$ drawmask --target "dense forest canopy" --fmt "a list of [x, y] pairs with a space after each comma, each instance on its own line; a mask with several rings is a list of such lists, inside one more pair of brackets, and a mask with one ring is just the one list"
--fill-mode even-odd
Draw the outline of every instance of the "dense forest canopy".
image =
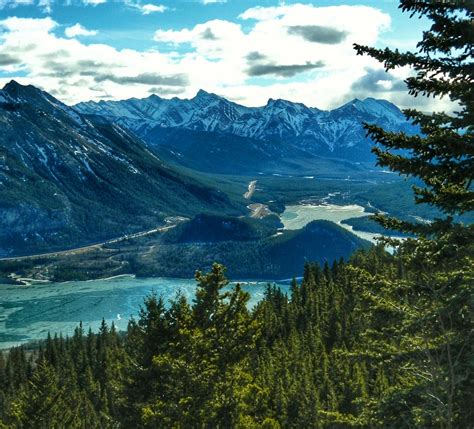
[[349, 261], [337, 261], [332, 266], [307, 264], [301, 283], [293, 282], [290, 297], [269, 285], [263, 300], [253, 309], [246, 308], [249, 296], [237, 285], [229, 292], [224, 267], [216, 263], [209, 273], [196, 273], [197, 291], [193, 303], [178, 295], [168, 307], [159, 296], [148, 296], [137, 320], [131, 320], [125, 334], [103, 323], [99, 333], [85, 333], [81, 325], [70, 339], [51, 335], [36, 348], [18, 347], [0, 356], [0, 427], [27, 428], [231, 428], [329, 428], [366, 427], [410, 428], [417, 427], [472, 428], [474, 395], [473, 287], [474, 283], [473, 226], [454, 221], [454, 215], [473, 210], [474, 198], [472, 185], [474, 144], [473, 139], [473, 8], [465, 2], [402, 1], [401, 10], [430, 18], [432, 26], [424, 35], [415, 54], [356, 46], [357, 52], [378, 58], [388, 68], [410, 65], [415, 74], [406, 81], [411, 95], [449, 96], [459, 107], [457, 112], [428, 114], [410, 110], [405, 113], [422, 128], [422, 136], [408, 136], [367, 125], [368, 132], [379, 145], [374, 149], [380, 164], [404, 175], [418, 177], [424, 184], [414, 189], [416, 201], [436, 206], [446, 215], [430, 223], [416, 224], [378, 216], [382, 225], [415, 235], [402, 242], [387, 240], [398, 247], [394, 255], [388, 254], [381, 245], [355, 253]]

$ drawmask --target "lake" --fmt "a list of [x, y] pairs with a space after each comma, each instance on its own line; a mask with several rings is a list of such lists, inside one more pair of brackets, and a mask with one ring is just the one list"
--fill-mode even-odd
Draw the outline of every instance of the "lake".
[[349, 227], [349, 225], [340, 224], [342, 221], [350, 218], [367, 216], [370, 214], [365, 211], [364, 207], [355, 204], [342, 206], [333, 204], [322, 204], [318, 205], [302, 204], [300, 205], [291, 205], [287, 206], [281, 216], [281, 220], [285, 229], [296, 230], [304, 227], [305, 225], [314, 220], [327, 220], [339, 224], [344, 227]]
[[291, 205], [287, 206], [281, 216], [281, 220], [285, 229], [294, 230], [302, 228], [311, 221], [316, 220], [326, 220], [331, 221], [360, 237], [373, 243], [376, 243], [376, 238], [380, 236], [379, 234], [354, 230], [352, 226], [341, 222], [350, 218], [363, 217], [370, 215], [363, 207], [355, 204], [348, 205], [322, 204], [316, 205], [302, 204], [300, 205]]
[[[66, 335], [71, 335], [81, 320], [86, 331], [91, 327], [96, 332], [103, 318], [110, 324], [113, 320], [118, 330], [125, 330], [130, 317], [137, 315], [145, 297], [154, 291], [159, 295], [162, 295], [168, 304], [176, 295], [179, 290], [191, 303], [196, 287], [195, 280], [167, 278], [150, 278], [138, 279], [132, 276], [122, 276], [109, 279], [60, 283], [40, 283], [27, 286], [7, 285], [0, 285], [0, 349], [8, 348], [30, 340], [46, 338], [48, 332]], [[249, 304], [250, 308], [263, 298], [266, 282], [257, 282], [247, 281], [241, 283], [244, 290], [252, 294]], [[288, 291], [289, 285], [279, 284], [284, 292]]]

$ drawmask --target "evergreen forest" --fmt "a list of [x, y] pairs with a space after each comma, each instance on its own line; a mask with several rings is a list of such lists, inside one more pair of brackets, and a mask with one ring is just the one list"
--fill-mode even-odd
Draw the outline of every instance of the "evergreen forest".
[[[98, 333], [85, 332], [80, 324], [72, 337], [50, 336], [39, 344], [14, 348], [0, 355], [0, 428], [425, 428], [468, 429], [474, 426], [474, 322], [474, 225], [461, 223], [458, 217], [473, 210], [474, 139], [473, 8], [469, 1], [444, 1], [402, 0], [399, 7], [415, 19], [420, 16], [430, 19], [433, 26], [425, 32], [415, 54], [355, 45], [356, 53], [378, 59], [387, 70], [408, 66], [414, 73], [405, 81], [411, 96], [448, 97], [457, 106], [454, 113], [409, 111], [404, 112], [420, 129], [422, 134], [409, 136], [366, 125], [367, 132], [377, 144], [374, 149], [379, 165], [418, 181], [413, 193], [417, 203], [431, 205], [444, 214], [428, 223], [414, 223], [381, 215], [374, 216], [384, 227], [407, 234], [408, 239], [400, 241], [390, 238], [369, 249], [358, 251], [348, 259], [320, 265], [307, 262], [301, 282], [293, 280], [289, 296], [270, 285], [256, 308], [248, 308], [249, 295], [237, 285], [229, 289], [224, 267], [216, 262], [208, 272], [196, 272], [197, 291], [191, 303], [178, 293], [169, 305], [158, 294], [147, 297], [139, 314], [123, 333], [104, 323]], [[392, 255], [385, 250], [387, 244], [396, 247]]]

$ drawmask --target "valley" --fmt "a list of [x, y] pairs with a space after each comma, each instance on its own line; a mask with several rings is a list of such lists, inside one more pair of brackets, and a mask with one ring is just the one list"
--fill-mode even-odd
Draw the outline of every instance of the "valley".
[[104, 242], [91, 244], [86, 246], [48, 253], [44, 253], [33, 255], [21, 256], [8, 258], [0, 258], [0, 261], [19, 261], [26, 260], [30, 258], [58, 257], [65, 256], [73, 256], [99, 248], [103, 247], [105, 245], [113, 244], [122, 242], [126, 240], [143, 237], [160, 232], [165, 232], [174, 227], [180, 222], [188, 220], [182, 217], [165, 218], [165, 226], [157, 227], [149, 230], [128, 234], [115, 238], [110, 239]]
[[[234, 278], [250, 278], [279, 279], [301, 274], [305, 260], [330, 261], [332, 253], [336, 258], [350, 255], [345, 251], [338, 254], [325, 247], [315, 249], [314, 243], [320, 243], [321, 236], [301, 229], [312, 220], [323, 219], [337, 223], [344, 219], [379, 210], [401, 215], [410, 211], [425, 216], [431, 215], [428, 211], [419, 211], [407, 197], [406, 203], [401, 197], [396, 201], [386, 198], [388, 188], [399, 189], [399, 194], [408, 193], [409, 186], [404, 182], [380, 173], [380, 182], [339, 179], [274, 176], [259, 175], [257, 179], [243, 176], [211, 175], [204, 176], [199, 172], [200, 181], [214, 183], [231, 198], [241, 198], [251, 182], [258, 180], [252, 197], [246, 200], [247, 205], [263, 205], [276, 214], [252, 219], [250, 209], [240, 218], [222, 216], [202, 222], [180, 220], [184, 230], [176, 237], [176, 228], [165, 233], [157, 231], [142, 237], [129, 237], [120, 241], [105, 243], [77, 253], [66, 252], [62, 254], [8, 261], [0, 261], [0, 273], [5, 280], [15, 272], [21, 276], [58, 281], [96, 279], [122, 274], [133, 274], [144, 277], [161, 276], [191, 278], [197, 268], [205, 269], [215, 261], [225, 262], [229, 267], [229, 274]], [[289, 206], [305, 210], [308, 205], [322, 206], [320, 213], [310, 214], [291, 226], [287, 219]], [[325, 209], [324, 203], [328, 207], [355, 206], [354, 211], [343, 211], [344, 216], [340, 217], [337, 212]], [[374, 236], [370, 224], [357, 233], [362, 238], [370, 240]], [[232, 234], [221, 228], [223, 224], [231, 222], [233, 218], [240, 222]], [[275, 255], [286, 253], [287, 258], [278, 259]], [[296, 231], [282, 230], [285, 224]], [[337, 246], [335, 241], [331, 246], [333, 251]], [[222, 231], [221, 236], [217, 236], [217, 231]], [[328, 188], [334, 190], [328, 194]], [[347, 225], [340, 223], [347, 229]]]
[[[271, 100], [263, 108], [246, 108], [201, 90], [192, 100], [150, 98], [117, 102], [84, 103], [71, 108], [36, 87], [11, 82], [1, 91], [0, 120], [5, 131], [0, 140], [0, 188], [0, 294], [19, 289], [21, 305], [41, 305], [40, 293], [55, 294], [60, 288], [69, 297], [57, 299], [74, 313], [74, 321], [90, 319], [93, 328], [103, 316], [110, 320], [109, 308], [99, 303], [116, 303], [115, 290], [127, 290], [117, 295], [129, 302], [129, 293], [138, 293], [134, 306], [154, 284], [162, 291], [178, 283], [191, 291], [195, 269], [208, 270], [215, 261], [225, 264], [230, 278], [276, 281], [302, 275], [306, 262], [330, 263], [372, 246], [375, 234], [390, 234], [368, 218], [369, 214], [381, 212], [407, 219], [433, 219], [437, 211], [414, 204], [410, 193], [413, 183], [374, 166], [369, 141], [364, 137], [360, 121], [371, 120], [395, 130], [413, 131], [395, 106], [382, 100], [354, 100], [338, 109], [328, 112], [281, 100]], [[5, 332], [21, 320], [22, 311], [6, 302], [2, 311], [5, 325], [0, 331], [4, 341], [22, 340], [25, 331]], [[80, 304], [95, 297], [98, 304], [85, 314]], [[44, 336], [44, 331], [25, 321], [30, 331]], [[130, 307], [114, 310], [127, 320]], [[52, 324], [51, 328], [69, 330], [68, 324]], [[74, 295], [85, 287], [92, 295]], [[41, 310], [45, 315], [56, 308]]]

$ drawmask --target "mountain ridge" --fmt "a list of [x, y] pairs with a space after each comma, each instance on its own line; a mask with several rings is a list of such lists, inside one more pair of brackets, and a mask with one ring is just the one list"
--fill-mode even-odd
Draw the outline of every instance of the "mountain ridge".
[[[371, 151], [373, 143], [366, 135], [363, 123], [373, 123], [391, 131], [402, 131], [413, 135], [419, 130], [408, 121], [398, 107], [388, 101], [369, 97], [363, 100], [354, 99], [333, 110], [322, 110], [286, 100], [270, 98], [265, 106], [257, 107], [247, 107], [228, 100], [218, 95], [199, 90], [195, 97], [188, 99], [171, 98], [166, 99], [153, 95], [143, 99], [135, 98], [117, 101], [84, 102], [73, 106], [81, 114], [98, 115], [135, 133], [166, 159], [175, 158], [175, 162], [180, 163], [179, 156], [189, 164], [191, 160], [180, 152], [181, 140], [185, 140], [199, 148], [204, 158], [216, 150], [215, 141], [225, 137], [231, 144], [233, 139], [246, 139], [245, 153], [251, 153], [254, 146], [256, 156], [265, 147], [272, 146], [265, 162], [255, 166], [255, 171], [265, 171], [266, 165], [278, 158], [283, 162], [294, 159], [298, 162], [306, 157], [334, 158], [354, 162], [369, 162], [374, 164], [375, 159]], [[228, 162], [240, 157], [239, 150], [228, 152]], [[177, 143], [170, 143], [166, 138], [172, 133]], [[206, 133], [207, 138], [203, 139], [202, 133]], [[193, 156], [199, 155], [193, 150]], [[198, 133], [194, 138], [191, 133]]]
[[[276, 110], [280, 112], [286, 109], [295, 109], [299, 112], [305, 111], [324, 116], [336, 112], [343, 111], [352, 106], [359, 111], [369, 113], [375, 116], [385, 116], [397, 121], [405, 121], [404, 115], [396, 105], [387, 100], [368, 97], [362, 100], [355, 98], [334, 109], [326, 110], [308, 106], [303, 103], [277, 98], [269, 98], [266, 104], [262, 106], [247, 106], [239, 104], [214, 93], [208, 92], [200, 88], [193, 98], [163, 98], [156, 94], [143, 98], [133, 98], [117, 100], [86, 101], [75, 104], [74, 108], [84, 114], [96, 114], [113, 117], [119, 114], [125, 117], [138, 119], [138, 116], [159, 122], [161, 112], [159, 108], [150, 115], [143, 107], [160, 106], [162, 110], [165, 104], [171, 109], [176, 105], [194, 104], [202, 108], [209, 108], [211, 104], [215, 104], [221, 102], [225, 103], [226, 107], [232, 106], [243, 115], [265, 110]], [[183, 123], [161, 123], [166, 126], [187, 126]], [[115, 110], [112, 106], [121, 106], [121, 110]], [[134, 111], [132, 106], [140, 109]]]

